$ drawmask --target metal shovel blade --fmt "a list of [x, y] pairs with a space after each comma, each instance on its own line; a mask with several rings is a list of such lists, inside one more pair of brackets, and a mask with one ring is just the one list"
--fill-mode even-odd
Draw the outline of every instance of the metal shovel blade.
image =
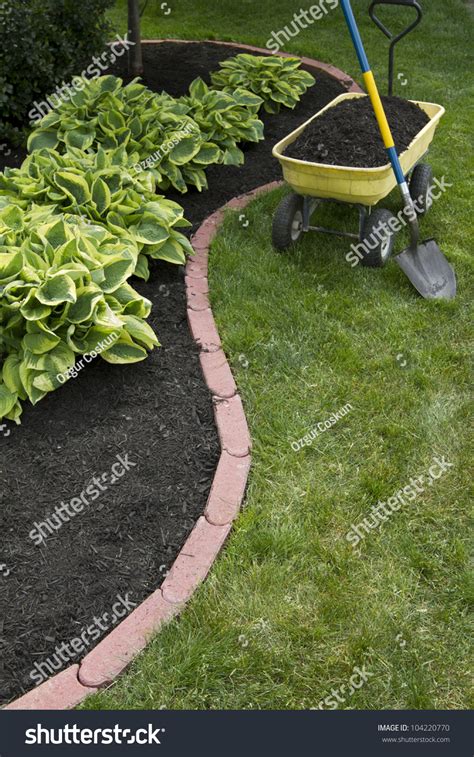
[[425, 299], [454, 299], [456, 292], [456, 279], [454, 271], [434, 239], [429, 239], [419, 243], [415, 248], [408, 248], [396, 256], [395, 260], [417, 290]]

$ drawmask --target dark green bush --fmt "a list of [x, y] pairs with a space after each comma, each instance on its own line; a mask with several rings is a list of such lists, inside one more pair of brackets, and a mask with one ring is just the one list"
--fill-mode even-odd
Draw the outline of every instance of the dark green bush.
[[67, 82], [91, 63], [93, 55], [104, 50], [109, 30], [105, 18], [105, 10], [112, 5], [114, 0], [0, 0], [0, 143], [3, 139], [18, 142], [22, 139], [30, 110], [35, 100], [51, 92], [63, 81]]

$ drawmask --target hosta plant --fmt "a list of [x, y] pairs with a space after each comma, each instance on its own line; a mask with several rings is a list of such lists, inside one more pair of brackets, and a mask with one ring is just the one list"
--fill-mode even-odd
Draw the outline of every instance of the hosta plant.
[[105, 360], [112, 363], [132, 363], [145, 359], [148, 351], [158, 344], [156, 336], [144, 319], [150, 314], [151, 303], [136, 292], [127, 282], [136, 264], [138, 249], [131, 244], [125, 245], [101, 225], [83, 226], [75, 215], [52, 215], [50, 207], [33, 205], [26, 212], [19, 205], [0, 202], [0, 416], [18, 422], [22, 411], [22, 402], [28, 399], [34, 404], [64, 383], [80, 355], [96, 352]]
[[211, 74], [212, 84], [215, 88], [231, 94], [238, 88], [242, 88], [259, 96], [263, 101], [264, 109], [269, 113], [279, 113], [281, 106], [294, 108], [308, 88], [315, 84], [315, 78], [309, 73], [300, 69], [301, 62], [298, 58], [270, 56], [257, 56], [249, 54], [240, 54], [222, 62], [219, 70]]
[[244, 161], [244, 154], [237, 144], [244, 142], [258, 142], [264, 138], [263, 132], [264, 126], [262, 121], [258, 119], [257, 113], [262, 103], [262, 99], [248, 91], [237, 89], [231, 93], [221, 92], [209, 87], [201, 78], [196, 78], [189, 87], [189, 94], [176, 100], [165, 94], [160, 96], [161, 102], [177, 115], [190, 117], [196, 122], [207, 141], [218, 146], [221, 152], [219, 162], [231, 165], [241, 165]]
[[182, 192], [186, 191], [188, 185], [194, 185], [200, 190], [207, 187], [205, 167], [220, 160], [220, 151], [216, 145], [207, 140], [194, 120], [183, 113], [178, 115], [164, 105], [163, 99], [135, 80], [124, 86], [121, 79], [114, 76], [103, 76], [89, 82], [87, 86], [68, 100], [62, 102], [39, 122], [29, 137], [28, 148], [30, 152], [47, 147], [63, 153], [72, 149], [96, 153], [101, 146], [105, 151], [123, 148], [130, 165], [152, 172], [158, 188], [164, 190], [171, 186]]
[[178, 230], [190, 225], [183, 217], [184, 211], [180, 205], [155, 194], [155, 180], [150, 172], [135, 173], [131, 170], [124, 147], [106, 151], [100, 147], [96, 154], [87, 154], [72, 146], [67, 154], [61, 155], [55, 150], [43, 148], [34, 152], [27, 158], [19, 169], [6, 169], [4, 174], [0, 174], [0, 199], [10, 197], [22, 201], [25, 208], [32, 202], [54, 205], [59, 212], [79, 215], [83, 223], [101, 223], [124, 244], [129, 244], [139, 250], [136, 267], [132, 273], [146, 279], [148, 275], [148, 258], [161, 259], [174, 263], [181, 264], [185, 262], [185, 252], [193, 253], [188, 239]]

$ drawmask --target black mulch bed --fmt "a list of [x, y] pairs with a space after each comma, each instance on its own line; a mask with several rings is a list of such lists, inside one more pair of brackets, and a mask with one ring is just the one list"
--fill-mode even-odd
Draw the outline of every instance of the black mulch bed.
[[[387, 164], [387, 155], [369, 97], [342, 102], [328, 110], [308, 126], [295, 142], [288, 147], [285, 154], [293, 158], [332, 165], [338, 165], [356, 167], [375, 167]], [[398, 153], [405, 151], [415, 137], [428, 122], [429, 118], [420, 107], [402, 98], [383, 96], [382, 100]]]
[[[1, 472], [0, 561], [0, 703], [5, 703], [32, 687], [39, 679], [29, 677], [35, 665], [54, 657], [57, 647], [84, 633], [88, 650], [113, 626], [101, 616], [111, 610], [119, 595], [137, 604], [158, 587], [205, 505], [219, 455], [210, 395], [204, 383], [196, 350], [187, 326], [183, 269], [157, 262], [148, 283], [134, 281], [136, 288], [154, 303], [150, 320], [162, 344], [146, 361], [130, 366], [111, 366], [98, 358], [66, 385], [33, 408], [25, 403], [21, 426], [10, 425], [0, 433]], [[281, 116], [265, 116], [266, 142], [248, 148], [245, 167], [215, 167], [208, 171], [210, 191], [176, 196], [194, 226], [234, 196], [281, 177], [279, 165], [271, 156], [272, 145], [343, 91], [340, 84], [321, 73], [296, 110], [282, 112]], [[240, 52], [224, 46], [169, 43], [145, 48], [146, 84], [158, 91], [164, 89], [175, 95], [184, 93], [192, 79], [218, 67], [219, 61]], [[63, 504], [80, 497], [96, 476], [104, 488], [97, 497], [91, 489], [83, 495], [89, 504], [38, 547], [28, 533]], [[130, 470], [112, 484], [112, 466], [119, 456], [130, 461]], [[19, 165], [25, 155], [20, 150], [0, 157], [0, 166]], [[84, 654], [79, 652], [71, 662], [78, 662]]]

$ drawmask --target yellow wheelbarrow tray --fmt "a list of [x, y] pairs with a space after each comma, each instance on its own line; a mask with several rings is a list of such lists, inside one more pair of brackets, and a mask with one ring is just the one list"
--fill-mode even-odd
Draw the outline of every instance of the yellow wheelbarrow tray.
[[[283, 151], [300, 136], [307, 126], [327, 110], [346, 100], [368, 96], [360, 93], [347, 93], [338, 96], [326, 106], [274, 146], [272, 153], [279, 161], [282, 167], [284, 178], [295, 193], [303, 196], [330, 199], [357, 205], [373, 206], [388, 195], [398, 185], [390, 163], [379, 167], [365, 168], [331, 165], [301, 160], [285, 156]], [[407, 175], [426, 153], [433, 139], [436, 128], [445, 111], [443, 106], [428, 102], [410, 100], [425, 112], [430, 120], [399, 157], [404, 174]]]

